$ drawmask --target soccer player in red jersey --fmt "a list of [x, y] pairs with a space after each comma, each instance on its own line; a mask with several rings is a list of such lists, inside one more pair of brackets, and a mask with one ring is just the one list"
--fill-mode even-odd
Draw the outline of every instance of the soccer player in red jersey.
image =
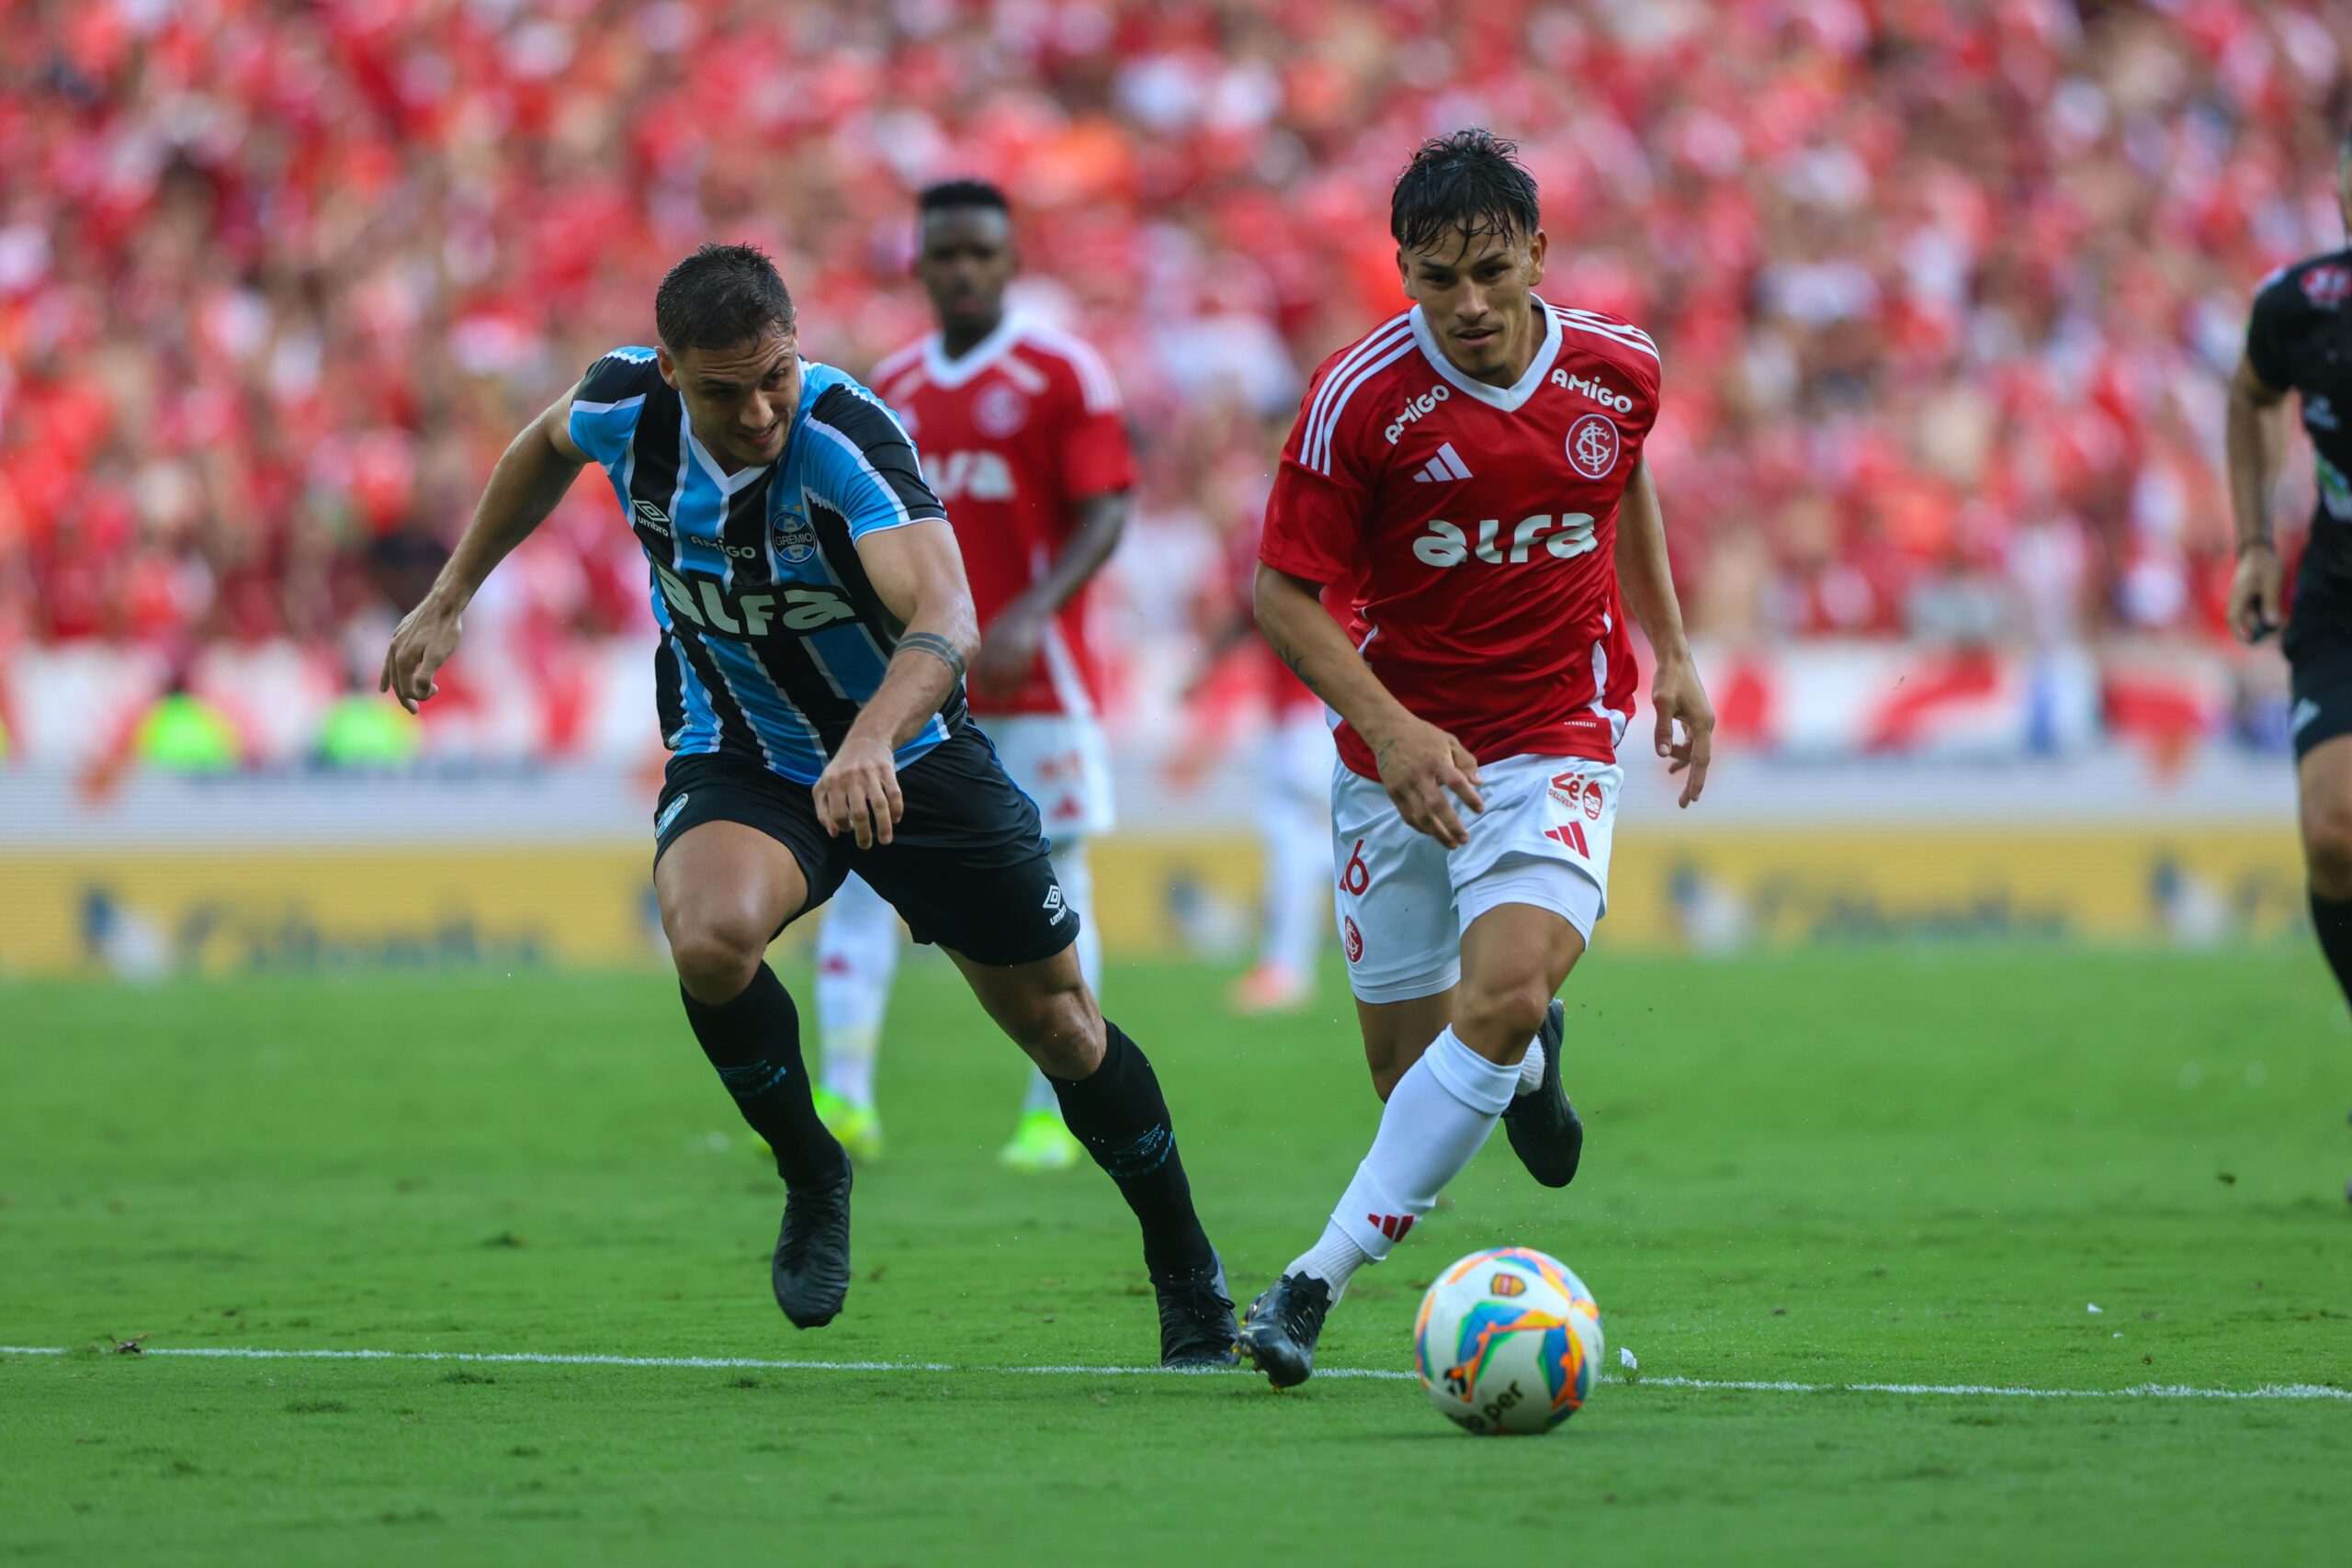
[[[1555, 997], [1604, 909], [1612, 827], [1623, 776], [1615, 756], [1634, 708], [1636, 673], [1624, 619], [1629, 606], [1654, 649], [1655, 745], [1694, 803], [1706, 781], [1713, 718], [1685, 640], [1656, 492], [1642, 454], [1658, 409], [1661, 367], [1652, 340], [1622, 320], [1550, 304], [1537, 295], [1547, 254], [1535, 186], [1508, 142], [1474, 129], [1422, 146], [1394, 188], [1391, 226], [1409, 309], [1323, 364], [1311, 384], [1270, 499], [1254, 599], [1266, 640], [1340, 717], [1332, 818], [1340, 929], [1374, 1085], [1385, 1103], [1375, 1139], [1315, 1246], [1296, 1258], [1250, 1308], [1240, 1347], [1278, 1387], [1305, 1380], [1326, 1315], [1359, 1266], [1384, 1258], [1503, 1121], [1521, 1161], [1547, 1187], [1574, 1176], [1583, 1132], [1559, 1085], [1563, 1014]], [[1344, 629], [1317, 602], [1336, 583], [1354, 611]]]
[[[1089, 986], [1100, 988], [1101, 959], [1086, 844], [1113, 825], [1108, 752], [1096, 714], [1097, 680], [1086, 639], [1086, 587], [1115, 549], [1125, 526], [1136, 468], [1117, 387], [1102, 360], [1086, 343], [1005, 306], [1017, 261], [1008, 201], [995, 186], [962, 179], [928, 187], [919, 197], [920, 247], [914, 269], [935, 310], [940, 329], [881, 361], [869, 379], [922, 448], [926, 476], [951, 515], [984, 637], [968, 682], [968, 699], [1014, 781], [1039, 807], [1060, 886], [1080, 919], [1079, 959]], [[882, 1145], [873, 1086], [880, 1025], [899, 952], [899, 919], [881, 897], [854, 878], [833, 898], [820, 934], [816, 998], [825, 1063], [818, 1109], [852, 1153], [872, 1159]], [[1032, 1172], [1069, 1168], [1082, 1156], [1047, 1079], [1034, 1072], [1014, 1136], [999, 1156], [1011, 1168]]]

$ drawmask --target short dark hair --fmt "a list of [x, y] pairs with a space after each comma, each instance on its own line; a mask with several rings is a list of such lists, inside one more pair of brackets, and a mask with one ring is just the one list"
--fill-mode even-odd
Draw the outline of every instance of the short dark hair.
[[1010, 217], [1010, 203], [1001, 189], [989, 182], [973, 178], [959, 178], [935, 183], [925, 187], [918, 195], [918, 210], [924, 215], [942, 210], [976, 207], [995, 209]]
[[1464, 243], [1487, 234], [1513, 238], [1532, 235], [1540, 224], [1536, 183], [1517, 158], [1517, 143], [1474, 126], [1422, 143], [1396, 181], [1392, 193], [1391, 229], [1398, 245], [1409, 249], [1432, 244], [1450, 231], [1458, 232]]
[[724, 349], [757, 339], [775, 327], [791, 335], [797, 329], [795, 305], [772, 259], [753, 245], [706, 243], [670, 270], [658, 288], [655, 304], [656, 328], [662, 342], [673, 354], [689, 350]]

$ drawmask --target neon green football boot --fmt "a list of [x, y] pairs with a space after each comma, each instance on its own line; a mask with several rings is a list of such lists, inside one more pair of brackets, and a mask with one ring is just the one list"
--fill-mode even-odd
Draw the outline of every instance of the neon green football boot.
[[1057, 1111], [1046, 1108], [1025, 1111], [1017, 1124], [1014, 1137], [1000, 1150], [999, 1162], [1007, 1168], [1028, 1175], [1068, 1170], [1080, 1163], [1085, 1150], [1066, 1126]]
[[813, 1104], [822, 1124], [835, 1136], [854, 1162], [870, 1165], [881, 1160], [883, 1150], [883, 1133], [877, 1111], [871, 1108], [860, 1107], [836, 1092], [819, 1086], [812, 1091]]

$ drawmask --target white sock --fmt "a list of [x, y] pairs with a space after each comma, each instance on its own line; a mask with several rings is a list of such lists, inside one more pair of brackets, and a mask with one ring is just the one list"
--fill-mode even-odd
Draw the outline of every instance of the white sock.
[[1261, 951], [1261, 960], [1299, 976], [1311, 976], [1330, 924], [1332, 848], [1328, 813], [1329, 741], [1318, 778], [1300, 779], [1290, 757], [1297, 749], [1288, 732], [1277, 731], [1268, 737], [1261, 777], [1260, 826], [1265, 861], [1263, 890], [1266, 927]]
[[852, 875], [826, 906], [817, 944], [814, 997], [822, 1056], [822, 1086], [864, 1110], [875, 1105], [875, 1073], [880, 1031], [900, 951], [899, 921], [894, 910], [861, 879]]
[[[1091, 874], [1084, 839], [1075, 837], [1056, 843], [1049, 857], [1063, 891], [1065, 905], [1080, 923], [1075, 944], [1081, 973], [1090, 989], [1096, 991], [1099, 1006], [1102, 963], [1101, 935], [1096, 925]], [[1023, 1115], [1043, 1111], [1061, 1115], [1058, 1096], [1042, 1072], [1033, 1068], [1023, 1104]]]
[[1545, 1064], [1545, 1051], [1540, 1041], [1531, 1041], [1527, 1055], [1520, 1065], [1515, 1094], [1530, 1093], [1540, 1086]]
[[1334, 1212], [1323, 1239], [1284, 1271], [1312, 1273], [1331, 1284], [1335, 1300], [1362, 1262], [1382, 1260], [1480, 1149], [1512, 1098], [1519, 1068], [1487, 1061], [1460, 1042], [1449, 1026], [1401, 1078], [1389, 1096], [1373, 1145]]

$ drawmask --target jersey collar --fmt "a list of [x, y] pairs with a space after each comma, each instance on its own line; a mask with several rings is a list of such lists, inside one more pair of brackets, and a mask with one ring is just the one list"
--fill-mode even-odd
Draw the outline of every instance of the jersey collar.
[[965, 355], [950, 360], [944, 350], [944, 335], [936, 331], [924, 339], [923, 351], [926, 377], [933, 386], [946, 390], [960, 387], [986, 370], [1012, 348], [1023, 332], [1017, 312], [1008, 310], [999, 325]]
[[[774, 460], [765, 464], [741, 468], [732, 473], [727, 472], [721, 463], [695, 436], [688, 421], [684, 431], [695, 461], [704, 469], [706, 475], [719, 490], [722, 495], [730, 497], [747, 488], [770, 472], [775, 465]], [[792, 432], [787, 432], [786, 444], [788, 447]]]
[[1533, 306], [1540, 313], [1544, 325], [1544, 338], [1522, 377], [1510, 388], [1498, 388], [1465, 376], [1448, 360], [1427, 323], [1421, 306], [1415, 304], [1408, 314], [1415, 343], [1431, 367], [1456, 389], [1476, 400], [1508, 412], [1517, 411], [1540, 387], [1556, 357], [1563, 335], [1559, 317], [1545, 302], [1531, 295]]

